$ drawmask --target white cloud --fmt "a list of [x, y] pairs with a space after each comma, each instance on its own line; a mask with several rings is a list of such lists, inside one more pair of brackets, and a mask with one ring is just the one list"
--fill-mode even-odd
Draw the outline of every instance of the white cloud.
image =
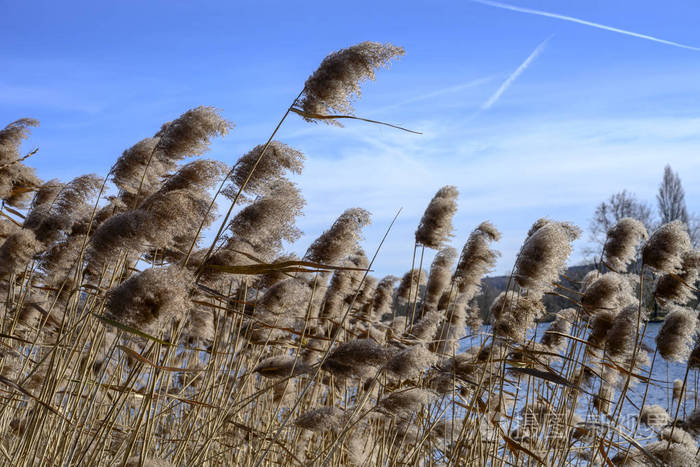
[[[294, 138], [293, 144], [303, 149], [309, 156], [304, 173], [296, 178], [308, 202], [305, 215], [298, 223], [307, 235], [297, 248], [300, 252], [347, 207], [364, 207], [373, 213], [374, 224], [366, 230], [366, 249], [373, 250], [398, 209], [404, 209], [374, 267], [378, 272], [399, 274], [410, 268], [414, 230], [427, 203], [441, 186], [452, 184], [460, 188], [459, 211], [455, 218], [454, 246], [460, 248], [471, 230], [483, 220], [492, 220], [504, 233], [504, 238], [497, 246], [503, 254], [495, 272], [504, 273], [510, 270], [522, 240], [531, 223], [544, 216], [571, 221], [586, 229], [595, 206], [614, 192], [627, 189], [652, 202], [664, 165], [669, 162], [682, 176], [690, 211], [698, 211], [700, 201], [700, 158], [695, 157], [695, 144], [700, 138], [696, 119], [641, 118], [531, 122], [460, 131], [448, 125], [417, 123], [426, 133], [421, 137], [358, 124], [338, 131], [322, 126], [312, 126]], [[585, 235], [571, 261], [579, 261], [587, 239]]]
[[575, 23], [595, 28], [609, 31], [624, 35], [635, 37], [675, 47], [696, 51], [700, 51], [700, 48], [662, 39], [652, 36], [609, 26], [573, 17], [534, 9], [526, 8], [488, 0], [472, 0], [473, 2], [485, 5], [508, 10], [552, 18]]
[[522, 63], [518, 67], [501, 85], [489, 98], [481, 107], [481, 110], [487, 110], [493, 106], [503, 94], [543, 51], [547, 43], [551, 38], [551, 36], [538, 45]]

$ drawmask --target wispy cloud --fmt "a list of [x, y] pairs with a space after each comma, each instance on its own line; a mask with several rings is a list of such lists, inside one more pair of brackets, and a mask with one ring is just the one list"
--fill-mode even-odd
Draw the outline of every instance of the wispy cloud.
[[518, 68], [507, 78], [490, 98], [481, 106], [481, 110], [486, 110], [493, 106], [500, 97], [527, 68], [537, 57], [543, 50], [547, 43], [551, 39], [552, 35], [537, 46], [534, 50]]
[[431, 99], [445, 95], [453, 94], [489, 83], [496, 77], [494, 76], [487, 76], [475, 79], [459, 84], [442, 88], [434, 91], [417, 96], [392, 104], [374, 109], [373, 112], [378, 113], [402, 107], [406, 105]]
[[[366, 229], [364, 247], [372, 252], [399, 207], [403, 210], [374, 266], [377, 275], [406, 270], [410, 267], [414, 231], [426, 206], [438, 188], [447, 184], [456, 185], [461, 191], [452, 247], [460, 248], [472, 229], [484, 220], [491, 220], [505, 235], [497, 247], [502, 255], [495, 270], [498, 274], [510, 271], [521, 244], [532, 222], [541, 217], [570, 221], [586, 229], [596, 204], [624, 188], [633, 192], [641, 199], [653, 200], [665, 163], [669, 163], [682, 175], [689, 209], [696, 212], [700, 204], [700, 160], [693, 155], [700, 137], [698, 117], [603, 117], [595, 115], [571, 119], [536, 118], [520, 121], [506, 120], [484, 126], [470, 128], [457, 121], [408, 122], [426, 131], [421, 137], [360, 126], [349, 126], [339, 131], [321, 126], [312, 126], [313, 132], [290, 142], [309, 156], [304, 173], [294, 177], [307, 200], [306, 215], [298, 220], [299, 227], [307, 234], [295, 247], [298, 254], [347, 207], [360, 206], [373, 213], [373, 224]], [[581, 261], [588, 239], [587, 233], [572, 257], [571, 264]], [[433, 257], [426, 257], [424, 265]]]
[[516, 6], [489, 0], [471, 0], [474, 2], [493, 7], [524, 13], [552, 18], [584, 25], [621, 34], [639, 38], [671, 46], [700, 52], [700, 48], [662, 39], [652, 36], [609, 26], [569, 16], [528, 8]]

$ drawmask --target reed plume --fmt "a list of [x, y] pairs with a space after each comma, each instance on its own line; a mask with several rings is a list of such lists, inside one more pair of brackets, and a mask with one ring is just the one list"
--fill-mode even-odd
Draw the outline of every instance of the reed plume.
[[9, 236], [0, 247], [0, 277], [4, 277], [12, 273], [19, 273], [25, 268], [35, 255], [39, 253], [42, 249], [42, 244], [31, 230], [25, 229], [21, 229]]
[[[361, 93], [360, 85], [362, 81], [375, 79], [375, 69], [382, 67], [387, 67], [391, 59], [404, 54], [404, 49], [393, 45], [367, 41], [332, 53], [323, 60], [318, 68], [305, 82], [303, 92], [297, 104], [304, 113], [304, 120], [311, 122], [317, 121], [318, 116], [328, 116], [337, 113], [353, 115], [353, 108], [351, 102], [354, 97], [359, 97]], [[324, 122], [340, 126], [339, 122], [335, 119], [325, 118]]]
[[345, 418], [345, 411], [336, 407], [323, 407], [306, 412], [294, 420], [295, 425], [308, 430], [321, 433], [329, 431], [335, 431], [341, 428]]
[[642, 248], [642, 260], [644, 264], [660, 272], [671, 273], [676, 273], [681, 272], [682, 264], [682, 255], [691, 248], [691, 244], [687, 229], [683, 222], [676, 220], [663, 225], [653, 232]]
[[259, 145], [238, 159], [230, 178], [233, 184], [225, 188], [223, 192], [226, 196], [233, 199], [240, 188], [245, 184], [245, 191], [253, 195], [265, 195], [274, 182], [284, 178], [288, 172], [298, 174], [302, 172], [305, 156], [301, 152], [279, 141], [271, 141], [265, 152], [264, 157], [260, 158], [265, 145]]
[[448, 185], [438, 190], [426, 209], [415, 233], [415, 239], [417, 243], [429, 248], [436, 249], [440, 249], [444, 244], [452, 235], [453, 226], [452, 219], [457, 210], [457, 204], [456, 200], [459, 194], [456, 187]]
[[594, 313], [599, 310], [604, 309], [612, 310], [616, 312], [628, 305], [634, 303], [636, 299], [634, 290], [626, 276], [613, 272], [609, 272], [602, 275], [597, 279], [588, 285], [581, 297], [581, 303], [584, 310], [588, 313]]
[[636, 249], [640, 242], [648, 237], [647, 231], [643, 223], [633, 218], [627, 217], [620, 220], [613, 226], [608, 231], [603, 253], [606, 261], [616, 272], [624, 272], [627, 266], [633, 259], [636, 252]]
[[301, 232], [295, 225], [296, 219], [302, 212], [305, 201], [295, 184], [284, 179], [280, 179], [270, 184], [266, 194], [258, 198], [251, 204], [243, 208], [230, 222], [228, 226], [229, 236], [219, 250], [209, 258], [208, 264], [231, 265], [249, 264], [255, 262], [247, 255], [251, 255], [260, 261], [269, 262], [279, 255], [283, 246], [283, 242], [293, 242], [300, 237]]
[[650, 427], [663, 427], [670, 421], [670, 417], [664, 408], [658, 405], [645, 406], [642, 409], [640, 415], [639, 422]]
[[259, 363], [259, 365], [253, 370], [266, 378], [276, 379], [279, 378], [283, 378], [291, 376], [296, 376], [307, 373], [312, 370], [309, 366], [289, 355], [280, 355], [267, 358]]
[[680, 305], [684, 305], [692, 301], [695, 296], [694, 289], [700, 274], [700, 251], [694, 250], [688, 250], [681, 255], [681, 271], [677, 274], [670, 273], [662, 275], [657, 280], [654, 291], [654, 298], [666, 301]]
[[394, 285], [399, 279], [397, 276], [389, 275], [382, 278], [379, 282], [375, 290], [371, 305], [371, 309], [370, 320], [381, 319], [384, 314], [390, 314], [394, 291]]
[[175, 266], [164, 268], [151, 268], [131, 277], [109, 292], [106, 304], [106, 315], [114, 320], [143, 332], [150, 333], [156, 333], [166, 330], [172, 323], [183, 319], [190, 305], [188, 292], [193, 281], [192, 277], [187, 271]]
[[[304, 155], [274, 139], [247, 152], [233, 167], [201, 157], [213, 139], [232, 127], [214, 108], [198, 106], [123, 152], [104, 181], [89, 174], [65, 183], [33, 179], [18, 151], [33, 121], [18, 121], [0, 132], [0, 304], [3, 310], [0, 337], [0, 457], [9, 463], [77, 465], [558, 465], [600, 462], [623, 465], [698, 465], [696, 434], [700, 434], [696, 387], [700, 358], [695, 311], [690, 308], [698, 277], [698, 252], [690, 249], [685, 226], [678, 222], [661, 227], [642, 246], [643, 268], [638, 275], [625, 274], [645, 233], [641, 223], [624, 218], [608, 232], [601, 263], [575, 286], [584, 268], [574, 268], [559, 278], [579, 229], [567, 223], [538, 219], [529, 231], [510, 278], [482, 283], [499, 255], [491, 246], [501, 235], [489, 221], [471, 231], [452, 272], [457, 251], [447, 246], [456, 207], [457, 188], [444, 186], [431, 201], [415, 234], [417, 244], [438, 250], [426, 279], [422, 258], [402, 280], [390, 275], [378, 281], [368, 274], [370, 260], [360, 246], [362, 229], [370, 222], [368, 211], [349, 208], [298, 257], [283, 250], [302, 252], [296, 220], [305, 204], [297, 186], [286, 178], [302, 170]], [[382, 44], [364, 43], [328, 56], [289, 110], [311, 121], [352, 119], [350, 102], [362, 82], [403, 50]], [[672, 381], [659, 370], [658, 358], [685, 363], [686, 377], [674, 381], [667, 410], [657, 405]], [[208, 249], [198, 246], [216, 217], [219, 194], [235, 198]], [[661, 329], [646, 321], [656, 305], [669, 312]], [[640, 414], [633, 431], [623, 427], [624, 418]], [[490, 325], [483, 326], [479, 305], [491, 312]], [[656, 333], [656, 352], [644, 343]], [[553, 322], [539, 326], [545, 310]]]
[[425, 270], [421, 269], [412, 269], [405, 273], [402, 278], [396, 291], [396, 300], [403, 303], [409, 302], [417, 292], [419, 288], [427, 283], [428, 276]]
[[437, 308], [439, 300], [443, 293], [448, 287], [450, 283], [452, 271], [452, 266], [457, 256], [457, 251], [453, 248], [449, 247], [440, 251], [436, 254], [431, 266], [426, 286], [425, 297], [422, 304], [429, 309]]
[[25, 165], [21, 162], [20, 149], [21, 142], [29, 136], [29, 128], [40, 125], [36, 119], [23, 118], [9, 124], [0, 131], [0, 199], [7, 205], [18, 207], [23, 207], [31, 198], [31, 193], [41, 185], [41, 181], [36, 175], [34, 169]]
[[533, 226], [516, 259], [514, 278], [518, 285], [531, 291], [536, 294], [541, 294], [550, 289], [557, 280], [565, 265], [566, 260], [572, 251], [571, 242], [580, 236], [580, 229], [568, 223], [543, 220], [539, 220]]
[[361, 229], [370, 223], [370, 215], [368, 211], [360, 208], [353, 208], [345, 211], [333, 224], [330, 229], [326, 230], [323, 234], [312, 243], [304, 257], [310, 261], [326, 264], [332, 264], [344, 257], [354, 248], [360, 239]]
[[493, 268], [499, 255], [498, 252], [489, 248], [489, 243], [493, 241], [498, 241], [501, 237], [500, 233], [490, 222], [486, 221], [480, 224], [470, 235], [463, 248], [453, 276], [453, 280], [456, 284], [458, 293], [464, 295], [464, 301], [470, 301], [478, 291], [481, 283], [481, 278]]
[[689, 308], [676, 306], [672, 306], [671, 311], [666, 315], [663, 325], [656, 337], [657, 348], [661, 356], [665, 359], [675, 361], [685, 361], [688, 357], [690, 353], [693, 341], [697, 334], [697, 314]]
[[416, 411], [423, 405], [429, 403], [436, 397], [431, 391], [420, 388], [412, 388], [405, 390], [400, 390], [392, 393], [382, 399], [378, 405], [381, 410], [393, 415], [406, 415]]

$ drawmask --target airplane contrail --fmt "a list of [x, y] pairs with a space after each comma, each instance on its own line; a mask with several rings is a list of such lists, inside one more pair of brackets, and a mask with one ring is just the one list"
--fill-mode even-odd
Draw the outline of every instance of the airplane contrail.
[[534, 50], [506, 80], [501, 85], [491, 97], [481, 106], [481, 110], [486, 110], [490, 108], [512, 84], [518, 77], [537, 57], [543, 50], [547, 43], [551, 39], [552, 35], [537, 46]]
[[700, 48], [662, 39], [655, 37], [605, 25], [568, 16], [539, 10], [516, 6], [489, 0], [470, 0], [473, 2], [489, 6], [518, 12], [553, 18], [571, 22], [588, 26], [621, 34], [639, 38], [663, 44], [694, 51], [700, 51]]

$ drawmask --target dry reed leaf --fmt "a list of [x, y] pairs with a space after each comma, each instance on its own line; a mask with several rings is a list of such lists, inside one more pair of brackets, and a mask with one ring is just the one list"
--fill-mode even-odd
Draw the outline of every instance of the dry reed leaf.
[[23, 214], [16, 210], [8, 206], [4, 206], [4, 209], [13, 214], [21, 218], [21, 219], [25, 219], [25, 217]]
[[508, 367], [507, 370], [519, 373], [523, 373], [532, 376], [574, 389], [590, 395], [594, 395], [579, 386], [571, 382], [567, 379], [559, 374], [547, 371], [538, 370], [533, 368]]
[[202, 369], [192, 368], [181, 368], [165, 366], [162, 366], [152, 362], [134, 350], [122, 345], [117, 345], [116, 347], [127, 354], [135, 359], [152, 367], [158, 369], [162, 371], [173, 372], [199, 372], [203, 371]]
[[130, 334], [134, 334], [147, 339], [158, 343], [165, 346], [171, 346], [176, 345], [158, 338], [134, 328], [123, 324], [115, 320], [109, 318], [103, 315], [101, 315], [94, 313], [90, 313], [94, 316], [100, 320]]
[[383, 125], [415, 134], [423, 134], [420, 132], [408, 129], [395, 125], [384, 122], [363, 118], [350, 115], [323, 115], [314, 113], [304, 112], [304, 111], [294, 107], [291, 107], [290, 110], [295, 113], [305, 118], [320, 120], [349, 119], [359, 120], [361, 121]]
[[508, 449], [510, 449], [515, 455], [517, 459], [518, 455], [518, 452], [523, 452], [535, 460], [541, 465], [547, 465], [539, 456], [527, 448], [510, 437], [501, 429], [498, 430], [502, 438], [505, 442]]
[[9, 387], [14, 389], [26, 396], [30, 398], [48, 410], [61, 418], [70, 424], [72, 422], [63, 416], [59, 411], [43, 401], [38, 398], [22, 387], [16, 383], [8, 379], [3, 376], [0, 376], [0, 383], [2, 383]]
[[369, 270], [362, 268], [325, 265], [324, 264], [306, 261], [285, 261], [277, 263], [263, 263], [251, 265], [232, 266], [211, 264], [207, 265], [207, 268], [234, 274], [249, 275], [253, 275], [262, 274], [275, 271], [284, 272], [318, 272], [336, 270], [367, 271]]
[[19, 227], [22, 227], [22, 224], [18, 222], [13, 218], [9, 216], [2, 211], [0, 209], [0, 215], [4, 216], [6, 218], [14, 224]]

